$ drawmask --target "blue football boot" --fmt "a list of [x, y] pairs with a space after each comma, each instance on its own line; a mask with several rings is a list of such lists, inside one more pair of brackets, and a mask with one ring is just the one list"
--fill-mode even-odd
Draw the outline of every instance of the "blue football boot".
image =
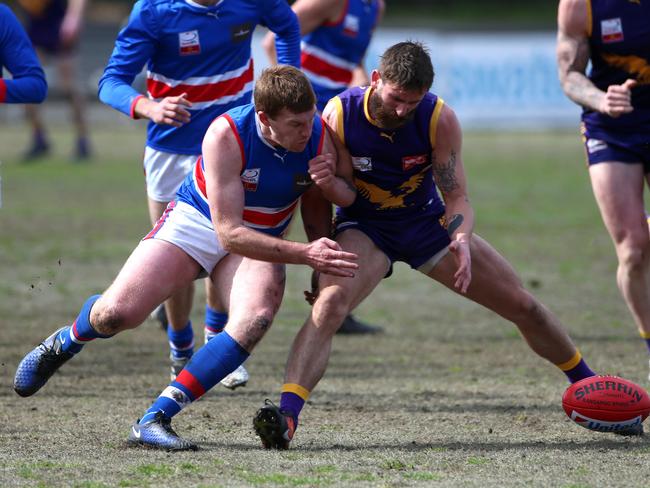
[[161, 411], [156, 413], [153, 419], [142, 424], [137, 421], [132, 425], [128, 440], [129, 444], [170, 451], [193, 450], [198, 450], [197, 445], [178, 436], [171, 426], [171, 419]]
[[62, 345], [58, 337], [60, 332], [67, 327], [63, 327], [55, 332], [24, 357], [17, 368], [14, 379], [14, 389], [18, 395], [25, 397], [30, 396], [37, 392], [62, 365], [75, 355], [73, 353], [61, 351]]

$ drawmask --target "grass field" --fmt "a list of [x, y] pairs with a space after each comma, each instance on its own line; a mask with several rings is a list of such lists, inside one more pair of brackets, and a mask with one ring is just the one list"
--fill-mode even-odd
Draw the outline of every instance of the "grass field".
[[[16, 161], [27, 142], [26, 127], [0, 126], [3, 194], [0, 222], [0, 486], [153, 486], [529, 486], [552, 487], [649, 486], [649, 438], [625, 438], [589, 432], [568, 421], [559, 401], [567, 382], [562, 374], [530, 352], [512, 325], [401, 266], [358, 310], [359, 317], [384, 326], [387, 333], [374, 337], [336, 338], [329, 370], [306, 407], [291, 451], [269, 452], [261, 450], [250, 421], [265, 397], [277, 400], [289, 343], [309, 310], [301, 298], [310, 271], [290, 266], [284, 303], [273, 328], [247, 363], [252, 377], [248, 386], [233, 393], [219, 387], [178, 416], [174, 425], [181, 434], [200, 443], [200, 452], [175, 454], [126, 447], [128, 428], [167, 383], [167, 339], [151, 321], [111, 340], [92, 343], [33, 398], [20, 399], [11, 388], [14, 371], [21, 357], [55, 328], [73, 319], [85, 297], [106, 287], [140, 237], [148, 230], [141, 162], [143, 125], [95, 126], [96, 160], [87, 166], [68, 162], [71, 144], [66, 126], [56, 128], [56, 155], [40, 164], [22, 165]], [[464, 157], [477, 219], [476, 230], [512, 261], [526, 284], [561, 317], [591, 366], [600, 372], [619, 374], [647, 386], [647, 356], [616, 288], [614, 252], [593, 203], [577, 133], [466, 134]], [[201, 324], [201, 306], [195, 307], [194, 324]]]

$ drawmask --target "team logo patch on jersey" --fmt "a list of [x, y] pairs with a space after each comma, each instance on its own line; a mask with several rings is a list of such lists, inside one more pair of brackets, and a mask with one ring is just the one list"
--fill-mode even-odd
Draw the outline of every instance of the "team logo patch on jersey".
[[608, 146], [606, 142], [602, 140], [596, 139], [588, 139], [587, 142], [587, 150], [590, 154], [607, 149]]
[[236, 43], [238, 42], [242, 42], [248, 39], [252, 34], [253, 29], [252, 24], [248, 23], [244, 23], [231, 27], [231, 40]]
[[251, 191], [253, 192], [257, 190], [261, 171], [261, 168], [254, 168], [250, 169], [246, 169], [241, 175], [241, 180], [246, 191]]
[[294, 174], [293, 178], [294, 182], [294, 191], [299, 192], [304, 192], [312, 183], [310, 175], [302, 173], [297, 173], [299, 174]]
[[612, 18], [612, 19], [601, 20], [601, 37], [603, 43], [612, 43], [624, 41], [624, 37], [621, 18]]
[[199, 38], [199, 34], [197, 30], [196, 30], [179, 33], [179, 52], [181, 56], [191, 55], [195, 55], [200, 54], [201, 50]]
[[348, 14], [345, 18], [343, 24], [343, 34], [350, 37], [355, 37], [358, 35], [360, 27], [360, 21], [359, 17], [354, 15]]
[[363, 172], [372, 171], [372, 161], [370, 157], [352, 157], [352, 161], [354, 169]]
[[418, 165], [424, 164], [427, 162], [427, 158], [426, 154], [421, 154], [423, 155], [407, 156], [403, 157], [402, 160], [403, 170], [407, 171]]

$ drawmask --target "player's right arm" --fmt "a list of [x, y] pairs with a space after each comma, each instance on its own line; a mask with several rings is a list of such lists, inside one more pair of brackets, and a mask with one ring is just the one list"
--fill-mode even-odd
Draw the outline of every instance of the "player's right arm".
[[145, 65], [153, 56], [157, 48], [157, 39], [161, 20], [157, 15], [152, 2], [140, 0], [134, 6], [127, 24], [119, 33], [110, 59], [99, 82], [99, 97], [102, 102], [133, 118], [147, 118], [158, 124], [170, 125], [178, 127], [190, 121], [190, 114], [186, 108], [191, 106], [185, 95], [164, 98], [158, 102], [147, 98], [131, 86], [135, 78], [142, 70]]
[[354, 262], [357, 258], [355, 254], [342, 251], [338, 243], [328, 238], [322, 238], [306, 244], [287, 240], [262, 233], [245, 226], [243, 217], [245, 193], [240, 175], [243, 167], [242, 154], [237, 140], [228, 122], [223, 116], [214, 121], [207, 132], [203, 142], [202, 155], [205, 167], [206, 188], [213, 224], [220, 243], [226, 251], [253, 259], [279, 263], [298, 264], [306, 264], [318, 271], [344, 277], [353, 276], [358, 265]]
[[457, 263], [457, 270], [454, 275], [455, 281], [454, 285], [461, 293], [465, 293], [471, 281], [471, 260], [470, 247], [474, 221], [474, 212], [467, 193], [467, 186], [462, 155], [462, 131], [458, 120], [453, 110], [444, 104], [436, 127], [435, 142], [432, 154], [432, 171], [435, 182], [445, 203], [445, 217], [448, 224], [447, 229], [450, 235], [451, 241], [449, 248]]
[[[12, 12], [7, 6], [0, 4], [0, 103], [41, 103], [47, 95], [47, 84], [44, 73], [27, 35]], [[2, 69], [3, 65], [12, 73], [12, 79], [2, 79]]]
[[631, 98], [631, 88], [636, 85], [636, 81], [631, 79], [620, 85], [609, 85], [607, 92], [597, 88], [585, 74], [590, 57], [589, 34], [590, 29], [587, 0], [561, 0], [558, 9], [557, 59], [559, 76], [563, 92], [574, 102], [589, 109], [615, 117], [632, 111]]

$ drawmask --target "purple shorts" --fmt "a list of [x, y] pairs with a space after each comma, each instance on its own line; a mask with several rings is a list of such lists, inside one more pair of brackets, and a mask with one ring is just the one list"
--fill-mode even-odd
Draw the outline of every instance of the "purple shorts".
[[335, 223], [335, 236], [348, 229], [356, 229], [367, 235], [380, 250], [389, 258], [391, 265], [388, 276], [392, 273], [392, 263], [398, 261], [405, 262], [415, 270], [448, 246], [451, 242], [446, 229], [441, 223], [444, 213], [435, 214], [423, 212], [419, 212], [398, 220], [389, 219], [377, 220], [358, 218], [345, 215], [344, 211], [339, 210]]
[[643, 164], [645, 174], [650, 172], [650, 134], [644, 137], [643, 135], [626, 133], [593, 128], [583, 124], [582, 129], [583, 138], [588, 164], [591, 165], [606, 162], [619, 162], [631, 164]]

